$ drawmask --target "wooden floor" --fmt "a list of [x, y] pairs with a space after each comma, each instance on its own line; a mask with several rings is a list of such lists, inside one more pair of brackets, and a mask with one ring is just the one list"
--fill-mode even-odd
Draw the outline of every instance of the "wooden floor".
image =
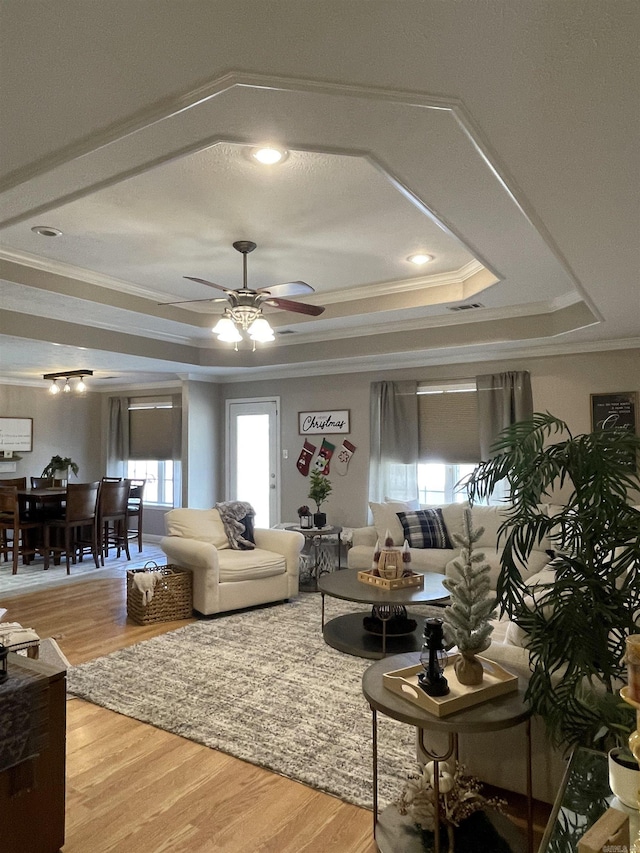
[[[75, 698], [67, 702], [67, 808], [65, 853], [218, 853], [272, 853], [375, 853], [370, 812], [224, 754]], [[8, 599], [5, 621], [17, 621], [36, 630], [41, 637], [54, 637], [72, 664], [78, 664], [183, 625], [186, 621], [139, 626], [127, 621], [124, 577], [73, 583]], [[516, 824], [523, 825], [524, 806], [522, 799], [510, 794], [508, 811]], [[536, 838], [539, 842], [549, 810], [546, 805], [536, 804]]]

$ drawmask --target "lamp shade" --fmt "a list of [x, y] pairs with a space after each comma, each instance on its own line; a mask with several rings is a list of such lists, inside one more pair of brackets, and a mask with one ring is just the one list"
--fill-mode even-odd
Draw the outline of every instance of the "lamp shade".
[[252, 340], [259, 342], [266, 342], [273, 341], [275, 338], [274, 333], [267, 320], [263, 317], [259, 315], [252, 323], [248, 330], [249, 336]]
[[212, 330], [217, 336], [220, 341], [232, 343], [237, 342], [242, 340], [242, 336], [229, 316], [223, 316], [213, 328]]

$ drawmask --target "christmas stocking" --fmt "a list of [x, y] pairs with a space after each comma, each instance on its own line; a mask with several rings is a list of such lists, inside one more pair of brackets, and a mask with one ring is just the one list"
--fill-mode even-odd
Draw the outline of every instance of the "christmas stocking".
[[352, 456], [356, 449], [356, 446], [344, 438], [342, 445], [337, 454], [335, 469], [337, 474], [342, 476], [346, 475], [349, 463]]
[[324, 475], [328, 475], [330, 468], [330, 460], [336, 447], [324, 438], [317, 457], [314, 463], [314, 470]]
[[300, 473], [304, 476], [308, 476], [311, 460], [316, 449], [316, 447], [306, 440], [297, 461], [297, 467]]

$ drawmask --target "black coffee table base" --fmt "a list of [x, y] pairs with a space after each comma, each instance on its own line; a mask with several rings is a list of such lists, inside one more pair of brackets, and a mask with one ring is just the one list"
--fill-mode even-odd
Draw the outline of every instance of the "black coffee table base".
[[359, 657], [377, 660], [388, 655], [420, 650], [422, 646], [422, 636], [424, 628], [424, 618], [420, 617], [415, 614], [407, 614], [409, 618], [415, 620], [417, 626], [413, 632], [400, 635], [386, 634], [383, 651], [383, 635], [368, 631], [364, 628], [363, 619], [371, 619], [371, 611], [364, 611], [344, 615], [334, 618], [324, 624], [323, 636], [326, 643], [339, 651]]

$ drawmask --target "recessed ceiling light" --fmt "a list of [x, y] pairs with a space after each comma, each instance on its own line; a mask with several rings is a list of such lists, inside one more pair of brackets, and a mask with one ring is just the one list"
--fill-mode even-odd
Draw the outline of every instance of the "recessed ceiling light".
[[288, 153], [283, 149], [272, 146], [255, 147], [251, 151], [251, 156], [263, 165], [272, 165], [283, 162]]
[[31, 231], [41, 236], [50, 237], [59, 237], [62, 233], [60, 230], [49, 226], [35, 226], [31, 228]]
[[421, 253], [417, 253], [408, 257], [407, 260], [412, 263], [416, 265], [422, 265], [432, 261], [433, 260], [433, 256]]

